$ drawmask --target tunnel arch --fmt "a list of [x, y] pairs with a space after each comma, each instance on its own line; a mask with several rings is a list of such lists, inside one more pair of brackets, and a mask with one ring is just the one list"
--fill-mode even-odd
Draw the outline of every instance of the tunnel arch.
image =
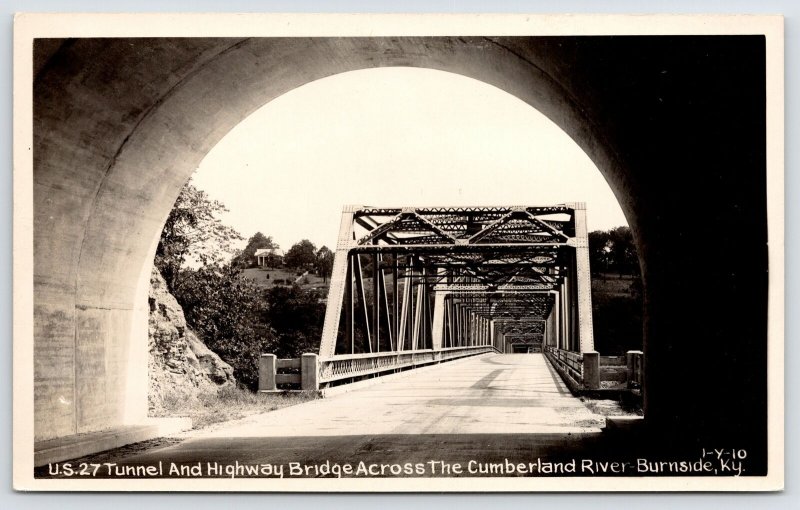
[[[709, 62], [700, 56], [707, 47], [651, 39], [637, 47], [618, 39], [441, 37], [362, 38], [144, 39], [84, 39], [39, 45], [35, 51], [34, 116], [34, 249], [36, 394], [35, 420], [37, 440], [75, 434], [144, 418], [147, 397], [135, 380], [146, 375], [146, 298], [150, 266], [161, 227], [181, 188], [208, 151], [236, 124], [275, 97], [313, 80], [347, 71], [386, 66], [422, 67], [455, 73], [488, 83], [521, 99], [551, 119], [588, 154], [613, 189], [639, 245], [645, 292], [646, 403], [648, 419], [666, 428], [694, 426], [699, 411], [710, 426], [725, 420], [726, 399], [709, 404], [706, 397], [718, 387], [720, 372], [704, 376], [711, 386], [678, 403], [665, 379], [679, 352], [697, 348], [708, 354], [727, 331], [706, 330], [659, 344], [678, 330], [670, 315], [681, 307], [689, 282], [672, 278], [693, 261], [678, 253], [662, 238], [659, 226], [689, 242], [703, 239], [680, 225], [691, 215], [675, 211], [667, 196], [681, 187], [668, 182], [688, 177], [714, 160], [714, 154], [677, 168], [675, 155], [662, 154], [664, 139], [698, 150], [692, 138], [701, 129], [735, 122], [703, 138], [711, 146], [743, 145], [723, 158], [736, 175], [744, 175], [744, 165], [759, 165], [759, 146], [752, 143], [753, 131], [740, 127], [745, 120], [756, 130], [763, 125], [758, 107], [762, 41], [740, 40], [727, 51], [711, 44], [713, 64], [727, 73], [735, 71], [740, 86], [715, 102], [707, 90], [699, 106], [703, 121], [697, 126], [682, 125], [676, 119], [686, 112], [684, 83], [695, 72], [707, 77]], [[714, 281], [749, 292], [763, 292], [766, 282], [728, 282], [729, 267], [720, 267]], [[758, 402], [766, 383], [758, 381], [748, 389], [728, 373], [721, 379], [743, 391], [747, 401]], [[736, 227], [736, 216], [713, 236], [724, 245], [708, 249], [721, 253]], [[744, 53], [756, 62], [744, 77], [731, 61]], [[725, 184], [738, 194], [761, 183], [758, 178]], [[731, 99], [746, 105], [733, 120], [722, 106]], [[735, 352], [765, 359], [756, 346], [741, 345]], [[664, 98], [679, 104], [674, 112], [663, 111]], [[658, 74], [667, 66], [678, 87]], [[713, 338], [700, 345], [695, 338], [710, 332]], [[719, 196], [717, 205], [730, 210], [731, 204]], [[755, 202], [745, 212], [759, 212], [762, 204]], [[710, 310], [720, 316], [727, 300]], [[682, 53], [691, 53], [685, 63], [675, 56]], [[762, 324], [755, 318], [750, 328], [757, 331]], [[713, 178], [698, 183], [706, 191]], [[724, 82], [729, 73], [713, 79]], [[680, 382], [678, 390], [692, 387]], [[763, 426], [745, 421], [742, 426]]]
[[[300, 51], [293, 42], [284, 49], [291, 51], [293, 61], [313, 61], [315, 66], [302, 72], [287, 74], [284, 80], [269, 80], [278, 71], [256, 63], [266, 58], [275, 59], [274, 49], [262, 39], [247, 39], [232, 45], [210, 59], [158, 101], [126, 137], [107, 172], [95, 198], [94, 211], [102, 210], [113, 202], [118, 208], [129, 193], [120, 193], [115, 186], [128, 175], [137, 175], [140, 168], [146, 164], [162, 187], [145, 207], [165, 220], [180, 189], [210, 150], [239, 122], [273, 99], [309, 82], [348, 71], [396, 65], [434, 69], [462, 75], [493, 85], [519, 98], [547, 116], [571, 137], [589, 156], [609, 182], [634, 232], [636, 216], [627, 194], [622, 162], [577, 102], [555, 79], [529, 60], [522, 59], [501, 45], [484, 40], [478, 43], [454, 45], [450, 40], [437, 47], [432, 41], [425, 41], [424, 51], [407, 48], [394, 52], [385, 52], [385, 44], [372, 45], [358, 40], [358, 46], [309, 44]], [[89, 220], [79, 259], [78, 276], [94, 274], [98, 261], [84, 254], [102, 253], [105, 232], [122, 227], [127, 220], [121, 219], [120, 225], [109, 225], [107, 217], [96, 222]], [[133, 194], [131, 207], [141, 206], [146, 193], [142, 187]], [[135, 244], [153, 251], [158, 238], [157, 233], [150, 243]], [[139, 281], [149, 281], [149, 269], [145, 263]], [[214, 111], [198, 108], [196, 98], [200, 98]], [[148, 154], [157, 156], [156, 161], [141, 161]], [[115, 271], [127, 272], [128, 268], [115, 266]], [[213, 77], [225, 77], [223, 84]], [[131, 257], [138, 260], [141, 250]], [[397, 40], [397, 44], [412, 44]], [[92, 218], [101, 218], [93, 212]]]

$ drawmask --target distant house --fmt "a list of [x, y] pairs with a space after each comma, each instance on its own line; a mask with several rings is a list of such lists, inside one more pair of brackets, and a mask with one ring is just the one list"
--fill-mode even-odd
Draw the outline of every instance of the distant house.
[[276, 267], [281, 266], [284, 254], [282, 250], [274, 248], [266, 248], [262, 249], [257, 249], [254, 255], [255, 258], [259, 267]]

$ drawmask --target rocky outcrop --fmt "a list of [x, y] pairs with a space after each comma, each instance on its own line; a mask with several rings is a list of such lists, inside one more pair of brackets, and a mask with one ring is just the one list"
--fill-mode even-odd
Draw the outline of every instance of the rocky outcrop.
[[168, 290], [165, 281], [155, 267], [151, 275], [149, 298], [149, 390], [148, 397], [151, 413], [160, 414], [179, 403], [185, 403], [203, 394], [215, 393], [220, 389], [235, 384], [232, 367], [223, 361], [202, 342], [187, 326], [182, 308]]

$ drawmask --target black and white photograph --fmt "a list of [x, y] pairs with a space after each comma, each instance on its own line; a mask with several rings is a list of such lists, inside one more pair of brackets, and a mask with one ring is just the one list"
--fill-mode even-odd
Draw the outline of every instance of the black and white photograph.
[[484, 492], [597, 491], [774, 491], [783, 489], [783, 277], [783, 19], [779, 16], [83, 14], [22, 14], [14, 22], [14, 484], [16, 489], [49, 491]]

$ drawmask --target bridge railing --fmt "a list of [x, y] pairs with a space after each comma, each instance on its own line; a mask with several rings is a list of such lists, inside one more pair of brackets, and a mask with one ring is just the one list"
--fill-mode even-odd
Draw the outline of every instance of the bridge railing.
[[[599, 361], [600, 383], [601, 387], [615, 388], [619, 388], [620, 385], [625, 386], [628, 380], [627, 365], [626, 367], [627, 360], [625, 355], [620, 356], [599, 356]], [[602, 385], [606, 382], [606, 386]]]
[[[545, 354], [553, 365], [573, 391], [598, 390], [604, 388], [617, 391], [621, 389], [639, 390], [643, 384], [643, 351], [629, 351], [623, 356], [601, 356], [595, 351], [580, 353], [560, 349], [550, 346], [545, 346]], [[603, 382], [611, 384], [604, 386]]]
[[[319, 359], [317, 354], [303, 354], [301, 358], [293, 359], [278, 359], [273, 354], [262, 354], [259, 366], [259, 391], [270, 392], [278, 391], [279, 386], [291, 385], [305, 391], [315, 391], [331, 383], [401, 370], [414, 368], [436, 363], [488, 353], [499, 352], [496, 348], [490, 345], [478, 346], [456, 347], [433, 350], [396, 351], [335, 356], [325, 359]], [[292, 373], [280, 373], [287, 368]]]
[[374, 353], [347, 355], [339, 355], [319, 360], [319, 383], [324, 384], [351, 378], [377, 374], [385, 372], [416, 367], [471, 356], [493, 352], [498, 352], [492, 345], [478, 346], [445, 348], [437, 350], [395, 351], [383, 353]]
[[551, 346], [545, 346], [545, 353], [553, 364], [564, 372], [578, 384], [583, 384], [583, 356], [579, 353], [556, 348]]

